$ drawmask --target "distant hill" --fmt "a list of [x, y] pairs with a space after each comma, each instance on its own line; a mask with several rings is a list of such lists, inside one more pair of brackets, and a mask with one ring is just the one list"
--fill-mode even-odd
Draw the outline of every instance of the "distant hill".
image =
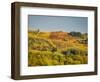
[[50, 39], [63, 40], [68, 37], [69, 37], [68, 33], [66, 32], [51, 32], [50, 36], [49, 37]]
[[65, 32], [51, 32], [50, 37], [50, 39], [53, 39], [65, 41], [71, 40], [69, 41], [76, 41], [76, 38], [70, 35], [69, 33]]

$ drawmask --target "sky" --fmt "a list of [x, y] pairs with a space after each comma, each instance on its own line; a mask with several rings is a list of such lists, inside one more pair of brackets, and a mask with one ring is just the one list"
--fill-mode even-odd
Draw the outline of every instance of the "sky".
[[45, 16], [41, 15], [29, 15], [28, 18], [28, 26], [29, 30], [37, 30], [38, 29], [43, 32], [47, 32], [58, 31], [70, 32], [75, 31], [76, 32], [87, 33], [88, 23], [88, 18], [86, 17], [77, 17], [63, 16], [49, 16], [43, 15]]

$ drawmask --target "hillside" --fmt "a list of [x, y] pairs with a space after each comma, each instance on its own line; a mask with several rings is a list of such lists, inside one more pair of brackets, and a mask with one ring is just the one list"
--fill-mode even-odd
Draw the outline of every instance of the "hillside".
[[87, 50], [87, 43], [82, 43], [83, 41], [84, 40], [80, 37], [76, 37], [72, 35], [71, 34], [66, 32], [59, 31], [57, 32], [28, 32], [28, 40], [29, 52], [28, 57], [29, 55], [28, 61], [28, 65], [31, 66], [39, 66], [37, 65], [41, 66], [48, 65], [46, 66], [51, 65], [61, 65], [76, 64], [84, 64], [88, 63], [87, 60], [87, 55], [88, 57]]

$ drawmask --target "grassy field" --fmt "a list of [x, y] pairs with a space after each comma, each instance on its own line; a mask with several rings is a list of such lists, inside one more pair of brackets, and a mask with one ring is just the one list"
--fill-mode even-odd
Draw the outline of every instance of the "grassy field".
[[88, 63], [87, 42], [87, 35], [85, 34], [81, 34], [81, 36], [78, 36], [72, 33], [62, 32], [63, 31], [53, 32], [45, 32], [33, 31], [29, 31], [28, 34], [28, 66], [46, 66], [63, 65], [71, 65], [82, 64], [86, 64]]

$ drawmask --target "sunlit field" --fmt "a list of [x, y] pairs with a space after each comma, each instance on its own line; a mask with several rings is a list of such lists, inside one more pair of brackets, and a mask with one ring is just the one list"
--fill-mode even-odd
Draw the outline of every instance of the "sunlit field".
[[42, 31], [38, 29], [39, 30], [32, 31], [28, 31], [28, 66], [47, 66], [64, 65], [72, 65], [83, 64], [87, 64], [88, 62], [88, 49], [87, 51], [88, 45], [87, 47], [88, 43], [87, 44], [88, 40], [87, 33], [75, 32], [65, 32], [61, 31], [47, 32], [42, 32]]

